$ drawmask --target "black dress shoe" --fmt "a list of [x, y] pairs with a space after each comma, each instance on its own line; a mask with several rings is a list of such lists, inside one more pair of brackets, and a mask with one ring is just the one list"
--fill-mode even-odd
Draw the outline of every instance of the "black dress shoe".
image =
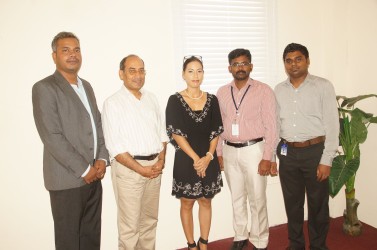
[[238, 241], [234, 241], [232, 247], [231, 246], [230, 250], [241, 250], [245, 247], [247, 246], [248, 242], [247, 238], [246, 240]]
[[254, 245], [253, 250], [267, 250], [267, 246], [266, 248], [256, 248]]
[[305, 250], [305, 247], [299, 248], [294, 248], [289, 246], [284, 250]]

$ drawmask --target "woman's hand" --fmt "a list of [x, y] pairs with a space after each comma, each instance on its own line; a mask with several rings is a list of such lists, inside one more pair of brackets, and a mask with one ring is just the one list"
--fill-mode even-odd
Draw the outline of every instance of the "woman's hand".
[[206, 176], [205, 172], [208, 167], [209, 164], [212, 159], [210, 155], [209, 157], [208, 153], [206, 156], [204, 156], [198, 160], [196, 161], [194, 161], [194, 168], [197, 172], [198, 176], [202, 178]]

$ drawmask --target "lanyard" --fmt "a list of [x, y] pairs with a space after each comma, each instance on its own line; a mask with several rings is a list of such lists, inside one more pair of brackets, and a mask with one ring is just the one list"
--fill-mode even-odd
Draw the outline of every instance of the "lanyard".
[[237, 107], [234, 96], [233, 91], [233, 86], [231, 86], [231, 93], [234, 105], [236, 109], [236, 114], [238, 114], [238, 110], [240, 107], [245, 96], [249, 89], [251, 85], [249, 85], [243, 95], [240, 102], [238, 107]]

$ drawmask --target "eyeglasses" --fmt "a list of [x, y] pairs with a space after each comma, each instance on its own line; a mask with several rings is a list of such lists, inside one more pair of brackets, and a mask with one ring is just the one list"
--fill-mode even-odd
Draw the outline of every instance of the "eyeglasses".
[[301, 56], [297, 57], [293, 59], [291, 59], [289, 58], [284, 60], [285, 63], [290, 65], [294, 63], [292, 62], [295, 62], [297, 64], [302, 62], [303, 61], [303, 57]]
[[130, 68], [127, 70], [130, 75], [136, 75], [138, 72], [140, 75], [144, 75], [146, 74], [146, 70], [141, 68], [142, 69], [135, 70], [137, 69], [131, 68]]
[[239, 62], [241, 63], [236, 62], [236, 63], [231, 64], [231, 67], [236, 68], [246, 66], [248, 66], [252, 64], [248, 62]]
[[187, 61], [188, 59], [195, 58], [202, 62], [204, 62], [202, 60], [202, 56], [198, 55], [187, 55], [189, 56], [184, 56], [183, 61], [183, 63]]

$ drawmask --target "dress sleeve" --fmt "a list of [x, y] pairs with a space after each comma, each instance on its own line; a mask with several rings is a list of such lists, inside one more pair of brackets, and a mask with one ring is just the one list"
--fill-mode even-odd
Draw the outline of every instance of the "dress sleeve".
[[218, 101], [217, 97], [214, 95], [212, 95], [212, 106], [211, 127], [211, 132], [209, 138], [210, 141], [215, 138], [219, 136], [224, 130], [223, 124]]
[[165, 118], [166, 116], [166, 129], [169, 140], [174, 146], [176, 149], [179, 148], [177, 144], [174, 140], [172, 136], [174, 134], [176, 134], [184, 137], [187, 138], [187, 129], [183, 121], [182, 112], [182, 105], [181, 105], [178, 97], [176, 93], [175, 95], [170, 96], [170, 97], [167, 104]]

